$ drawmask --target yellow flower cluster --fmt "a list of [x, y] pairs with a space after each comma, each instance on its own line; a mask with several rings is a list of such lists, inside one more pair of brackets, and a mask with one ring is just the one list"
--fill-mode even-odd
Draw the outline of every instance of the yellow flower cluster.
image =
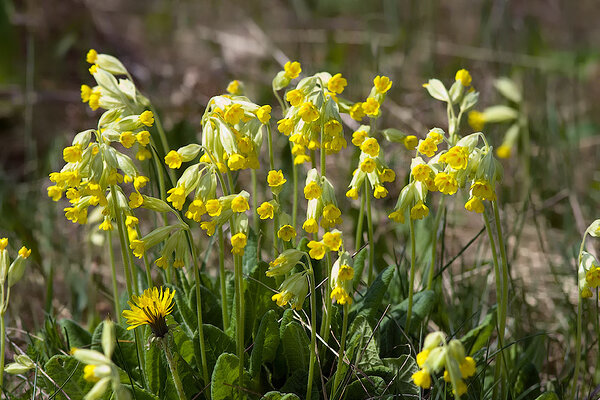
[[314, 150], [323, 148], [328, 154], [336, 153], [347, 146], [343, 133], [343, 128], [337, 96], [342, 93], [348, 82], [339, 73], [333, 76], [327, 73], [322, 73], [300, 80], [296, 87], [286, 92], [285, 97], [290, 106], [282, 119], [277, 122], [279, 131], [288, 137], [292, 145], [292, 152], [295, 164], [301, 164], [312, 161], [307, 154], [307, 150]]
[[360, 123], [366, 115], [371, 118], [378, 118], [380, 115], [380, 108], [385, 98], [385, 95], [391, 87], [393, 82], [386, 76], [376, 76], [373, 81], [374, 85], [369, 95], [365, 101], [354, 103], [349, 109], [349, 116]]
[[[453, 145], [448, 144], [448, 150], [439, 151], [438, 145], [450, 142], [446, 137], [444, 131], [439, 128], [434, 128], [428, 134], [426, 138], [420, 140], [416, 150], [416, 155], [411, 164], [410, 183], [404, 187], [400, 194], [394, 211], [389, 214], [389, 218], [402, 224], [405, 220], [405, 213], [409, 211], [411, 219], [415, 220], [426, 217], [430, 211], [426, 204], [427, 193], [437, 191], [446, 195], [453, 195], [457, 193], [459, 188], [468, 187], [471, 195], [465, 205], [466, 210], [478, 213], [482, 213], [485, 209], [483, 201], [496, 201], [495, 184], [502, 176], [502, 168], [498, 161], [494, 158], [492, 150], [485, 141], [481, 147], [477, 147], [481, 133], [472, 134], [460, 139]], [[420, 155], [430, 157], [429, 161], [425, 161]]]
[[323, 228], [327, 230], [342, 223], [341, 212], [337, 205], [333, 186], [327, 178], [320, 176], [316, 169], [312, 169], [307, 172], [306, 184], [304, 188], [304, 196], [308, 201], [306, 219], [302, 227], [307, 233], [317, 233], [319, 229], [319, 225]]
[[445, 336], [442, 332], [434, 332], [427, 335], [421, 352], [417, 354], [416, 360], [418, 365], [421, 369], [412, 375], [413, 382], [418, 386], [427, 389], [431, 387], [431, 375], [444, 369], [443, 379], [451, 384], [453, 388], [453, 394], [456, 396], [463, 396], [467, 391], [467, 385], [465, 380], [475, 374], [476, 370], [476, 364], [473, 358], [465, 355], [465, 351], [461, 342], [455, 339], [447, 342]]
[[335, 301], [339, 304], [352, 304], [353, 299], [351, 295], [353, 290], [353, 286], [352, 281], [354, 276], [353, 261], [351, 256], [348, 252], [343, 251], [332, 267], [330, 285], [332, 290], [331, 293], [331, 299]]

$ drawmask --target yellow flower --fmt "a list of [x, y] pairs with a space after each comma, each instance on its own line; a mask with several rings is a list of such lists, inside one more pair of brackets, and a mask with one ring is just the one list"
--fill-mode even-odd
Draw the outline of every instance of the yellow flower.
[[445, 153], [440, 157], [440, 161], [444, 162], [448, 164], [453, 168], [458, 170], [466, 168], [468, 161], [469, 155], [467, 147], [461, 146], [453, 146]]
[[62, 197], [62, 193], [63, 191], [59, 186], [55, 185], [51, 186], [50, 185], [47, 189], [48, 197], [52, 198], [53, 201], [58, 201]]
[[507, 145], [502, 145], [497, 148], [496, 153], [499, 158], [505, 159], [510, 158], [512, 151], [511, 147]]
[[152, 111], [146, 110], [139, 116], [139, 121], [144, 125], [149, 127], [153, 125], [154, 123], [154, 117]]
[[140, 144], [143, 146], [147, 146], [150, 142], [150, 134], [149, 132], [145, 130], [146, 131], [140, 131], [140, 132], [136, 134], [136, 138], [139, 144]]
[[92, 90], [90, 86], [86, 85], [81, 85], [80, 89], [81, 97], [83, 103], [87, 103], [90, 99], [92, 92]]
[[137, 240], [133, 240], [130, 244], [130, 248], [132, 249], [133, 253], [136, 257], [140, 258], [144, 255], [145, 249], [145, 244], [143, 241], [139, 240], [135, 239]]
[[140, 207], [143, 203], [143, 199], [142, 195], [137, 192], [134, 192], [130, 194], [129, 201], [129, 207], [133, 209], [134, 208]]
[[134, 184], [135, 189], [139, 191], [139, 189], [143, 188], [149, 181], [149, 178], [144, 176], [143, 176], [140, 175], [135, 177], [133, 182]]
[[277, 236], [284, 241], [289, 241], [293, 238], [295, 238], [297, 234], [295, 228], [290, 225], [284, 225], [277, 231]]
[[308, 200], [320, 198], [322, 194], [322, 190], [320, 186], [315, 182], [311, 180], [304, 188], [304, 194], [306, 199]]
[[240, 232], [231, 237], [232, 253], [236, 255], [243, 255], [244, 253], [244, 249], [247, 243], [247, 236], [243, 233]]
[[267, 202], [263, 202], [257, 209], [257, 213], [259, 214], [260, 219], [270, 219], [274, 218], [274, 207], [271, 203]]
[[362, 151], [372, 157], [376, 157], [379, 155], [380, 149], [377, 139], [371, 137], [363, 141], [363, 142], [360, 147]]
[[430, 351], [429, 349], [424, 349], [419, 353], [417, 354], [416, 359], [418, 366], [422, 368], [426, 361], [429, 355]]
[[363, 109], [363, 102], [357, 102], [350, 108], [349, 113], [352, 119], [353, 119], [359, 122], [364, 118], [365, 114], [364, 110]]
[[465, 359], [461, 362], [460, 362], [459, 366], [462, 378], [468, 378], [474, 375], [476, 371], [476, 364], [475, 360], [471, 357], [465, 357]]
[[377, 117], [379, 114], [380, 105], [375, 98], [370, 97], [362, 104], [362, 108], [365, 114], [371, 117]]
[[299, 106], [302, 102], [304, 98], [304, 95], [302, 91], [298, 89], [294, 89], [286, 93], [286, 100], [294, 107], [295, 107]]
[[445, 172], [441, 172], [436, 175], [434, 181], [435, 185], [441, 193], [449, 195], [455, 194], [458, 189], [458, 184], [456, 178], [452, 175]]
[[425, 140], [421, 141], [421, 142], [418, 147], [418, 152], [423, 154], [427, 156], [428, 157], [432, 157], [435, 153], [437, 150], [437, 145], [434, 140], [430, 138], [426, 138]]
[[422, 388], [427, 389], [431, 387], [431, 378], [429, 374], [426, 369], [421, 369], [413, 374], [412, 377], [414, 384]]
[[131, 301], [127, 302], [132, 310], [124, 310], [121, 314], [127, 319], [128, 331], [140, 326], [145, 325], [149, 325], [155, 337], [163, 338], [169, 330], [165, 317], [171, 313], [173, 309], [173, 300], [175, 292], [174, 290], [153, 287], [145, 290], [141, 296], [133, 295]]
[[274, 188], [280, 188], [283, 184], [287, 182], [287, 181], [284, 177], [282, 170], [271, 170], [268, 172], [267, 181], [269, 187]]
[[354, 270], [351, 266], [344, 264], [343, 263], [340, 267], [338, 274], [338, 280], [341, 281], [348, 281], [353, 279], [354, 275]]
[[228, 106], [227, 105], [224, 115], [224, 119], [227, 123], [231, 125], [237, 125], [244, 115], [244, 111], [241, 106], [240, 104], [232, 104]]
[[205, 221], [201, 223], [201, 229], [203, 229], [206, 233], [208, 236], [212, 236], [215, 232], [216, 228], [216, 221]]
[[308, 218], [304, 223], [302, 227], [307, 233], [317, 233], [319, 228], [318, 229], [318, 224], [316, 220], [313, 218]]
[[323, 218], [329, 221], [334, 222], [341, 216], [341, 212], [338, 207], [337, 207], [333, 204], [327, 204], [323, 209]]
[[216, 199], [211, 199], [206, 202], [206, 209], [210, 217], [215, 217], [220, 215], [222, 211], [222, 205], [220, 201]]
[[110, 218], [105, 218], [103, 222], [99, 225], [99, 229], [105, 231], [112, 231], [113, 229], [113, 227]]
[[167, 193], [170, 195], [167, 197], [167, 201], [171, 202], [177, 210], [182, 210], [186, 197], [185, 187], [183, 185], [170, 189]]
[[294, 124], [292, 120], [285, 118], [287, 119], [282, 119], [277, 122], [278, 126], [278, 131], [282, 133], [287, 136], [289, 136], [294, 128]]
[[152, 155], [151, 152], [144, 147], [142, 146], [140, 146], [137, 153], [136, 152], [136, 157], [139, 161], [143, 161], [151, 158]]
[[318, 260], [323, 259], [327, 251], [327, 247], [324, 243], [315, 241], [310, 241], [307, 246], [310, 249], [309, 254], [311, 258]]
[[469, 211], [479, 213], [483, 213], [485, 209], [483, 202], [478, 197], [474, 196], [469, 199], [465, 205], [465, 209]]
[[433, 140], [436, 145], [441, 143], [442, 142], [443, 142], [444, 137], [440, 130], [436, 128], [437, 129], [432, 129], [427, 135], [427, 137]]
[[322, 240], [325, 245], [332, 251], [338, 251], [342, 244], [342, 241], [341, 232], [337, 231], [338, 232], [326, 232], [324, 235]]
[[298, 111], [298, 115], [302, 118], [303, 121], [308, 123], [316, 121], [319, 117], [319, 112], [315, 106], [312, 103], [308, 102], [304, 102]]
[[392, 182], [394, 181], [396, 176], [394, 171], [388, 168], [386, 168], [380, 173], [379, 177], [382, 183], [388, 182]]
[[272, 109], [270, 105], [265, 105], [261, 107], [255, 112], [257, 117], [261, 123], [266, 124], [268, 123], [271, 117], [270, 113], [271, 113]]
[[463, 86], [466, 87], [470, 86], [472, 81], [472, 78], [468, 70], [464, 69], [461, 69], [456, 73], [455, 78], [456, 81], [460, 81]]
[[496, 195], [492, 186], [490, 183], [484, 180], [476, 180], [471, 186], [472, 195], [478, 197], [482, 200], [489, 200], [491, 201], [496, 200]]
[[301, 68], [301, 64], [299, 62], [295, 61], [293, 62], [289, 61], [287, 62], [286, 62], [284, 66], [285, 76], [290, 79], [294, 79], [298, 77], [302, 70]]
[[350, 304], [352, 303], [352, 299], [348, 294], [345, 289], [339, 286], [336, 286], [332, 291], [330, 297], [330, 298], [334, 300], [339, 304]]
[[359, 148], [366, 139], [368, 135], [367, 131], [362, 130], [358, 130], [353, 133], [352, 138], [353, 136], [352, 143]]
[[346, 79], [342, 77], [341, 73], [338, 73], [331, 77], [328, 82], [327, 85], [328, 90], [335, 93], [340, 94], [344, 91], [344, 89], [347, 85], [347, 81]]
[[0, 241], [0, 251], [1, 251], [5, 250], [8, 244], [8, 238], [1, 238]]
[[416, 205], [412, 207], [410, 213], [411, 219], [415, 220], [424, 218], [425, 217], [429, 214], [429, 210], [427, 206], [422, 202], [424, 201], [419, 201]]
[[234, 80], [230, 82], [229, 83], [226, 89], [228, 93], [232, 94], [233, 95], [241, 95], [242, 91], [241, 90], [241, 85], [239, 81], [238, 80]]
[[374, 79], [374, 86], [377, 92], [378, 93], [383, 94], [387, 92], [391, 87], [393, 82], [387, 77], [385, 76], [376, 76]]
[[409, 135], [404, 138], [404, 145], [406, 149], [411, 151], [415, 149], [416, 148], [418, 143], [418, 139], [416, 136], [412, 135]]
[[373, 194], [376, 199], [379, 199], [384, 198], [387, 196], [388, 192], [386, 188], [384, 186], [380, 185], [375, 185]]
[[90, 63], [91, 64], [95, 64], [97, 60], [98, 54], [96, 50], [92, 49], [90, 49], [87, 54], [86, 57], [86, 62]]
[[346, 192], [345, 196], [354, 200], [357, 200], [358, 198], [358, 192], [356, 188], [351, 188]]
[[240, 213], [244, 212], [248, 210], [249, 210], [249, 205], [247, 200], [244, 196], [238, 195], [232, 200], [231, 204], [231, 208], [233, 212]]
[[325, 134], [329, 135], [334, 136], [341, 134], [343, 130], [343, 128], [340, 122], [334, 119], [331, 120], [324, 124], [324, 130]]
[[120, 134], [119, 138], [119, 142], [126, 148], [130, 148], [135, 144], [136, 140], [136, 136], [130, 131], [125, 131]]
[[246, 164], [246, 160], [247, 161], [245, 157], [239, 154], [236, 153], [231, 155], [227, 161], [227, 164], [229, 168], [233, 171], [241, 169], [243, 169]]
[[127, 227], [132, 228], [138, 225], [139, 221], [140, 220], [136, 217], [131, 215], [127, 215], [125, 223]]
[[481, 131], [484, 127], [486, 121], [485, 120], [485, 116], [482, 112], [474, 110], [468, 113], [468, 124], [476, 131]]
[[432, 170], [430, 166], [426, 164], [418, 164], [413, 167], [412, 171], [411, 171], [413, 176], [417, 181], [426, 182], [426, 181], [430, 176], [432, 172]]
[[31, 254], [31, 250], [26, 248], [24, 245], [18, 252], [19, 256], [20, 256], [24, 259], [28, 258]]
[[82, 160], [82, 153], [83, 153], [81, 148], [78, 144], [73, 146], [67, 147], [63, 150], [63, 157], [66, 163], [74, 163], [78, 162]]
[[371, 158], [367, 157], [361, 162], [360, 167], [361, 171], [368, 173], [370, 173], [374, 171], [376, 167], [376, 162]]

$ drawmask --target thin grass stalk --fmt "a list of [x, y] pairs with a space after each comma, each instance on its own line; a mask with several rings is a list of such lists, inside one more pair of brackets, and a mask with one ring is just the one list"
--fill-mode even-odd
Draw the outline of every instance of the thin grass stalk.
[[224, 243], [223, 230], [221, 226], [218, 229], [219, 253], [219, 268], [220, 280], [221, 302], [223, 325], [224, 331], [227, 331], [229, 328], [229, 317], [227, 304], [226, 283], [225, 279], [226, 277], [224, 262]]
[[108, 229], [107, 235], [109, 251], [109, 255], [111, 267], [111, 273], [113, 294], [113, 298], [115, 310], [115, 317], [118, 325], [121, 321], [121, 314], [119, 300], [117, 279], [116, 276], [116, 266], [115, 259], [114, 250], [112, 246], [112, 231]]
[[410, 233], [411, 253], [411, 262], [409, 282], [408, 305], [407, 309], [406, 326], [406, 331], [408, 332], [410, 328], [410, 322], [412, 314], [413, 300], [414, 285], [416, 264], [416, 249], [415, 236], [414, 223], [413, 219], [409, 215], [409, 229]]
[[[201, 357], [201, 364], [203, 372], [203, 379], [206, 385], [210, 384], [210, 381], [208, 377], [208, 369], [207, 365], [205, 343], [203, 331], [201, 287], [200, 289], [201, 282], [199, 273], [199, 269], [196, 251], [193, 242], [193, 238], [190, 230], [189, 229], [185, 231], [193, 261], [192, 265], [194, 270], [194, 278], [195, 284], [196, 302], [198, 325], [198, 332]], [[206, 395], [210, 398], [210, 394]]]
[[349, 305], [344, 303], [343, 308], [343, 314], [342, 331], [340, 343], [340, 349], [338, 355], [338, 359], [335, 377], [334, 382], [331, 393], [331, 399], [333, 400], [340, 382], [343, 376], [341, 371], [343, 364], [347, 334], [348, 323]]
[[427, 290], [431, 290], [432, 286], [436, 260], [437, 254], [437, 245], [439, 229], [440, 228], [441, 216], [442, 216], [445, 204], [445, 196], [442, 195], [439, 202], [437, 211], [436, 212], [436, 216], [434, 222], [432, 234], [432, 239], [431, 262], [428, 275]]
[[311, 336], [310, 349], [309, 372], [307, 386], [307, 400], [311, 400], [316, 355], [317, 350], [316, 335], [316, 314], [317, 310], [316, 299], [316, 285], [314, 273], [310, 259], [310, 258], [307, 254], [307, 258], [309, 263], [309, 283], [310, 287], [311, 321]]
[[243, 384], [244, 362], [244, 355], [245, 351], [244, 340], [244, 312], [243, 291], [243, 278], [241, 260], [241, 256], [234, 255], [234, 265], [235, 283], [237, 303], [236, 327], [237, 339], [238, 366], [239, 380], [239, 394], [243, 399]]
[[367, 182], [365, 182], [364, 187], [365, 187], [364, 196], [366, 200], [367, 224], [367, 231], [369, 247], [369, 262], [368, 279], [367, 281], [369, 286], [372, 284], [374, 272], [375, 245], [374, 241], [373, 228], [372, 212], [371, 203], [371, 194], [369, 188], [370, 184]]
[[[493, 233], [489, 219], [486, 212], [484, 210], [483, 217], [492, 253], [492, 258], [494, 269], [496, 292], [496, 301], [502, 303], [502, 290], [501, 275], [495, 240], [493, 236]], [[501, 374], [503, 352], [502, 345], [504, 337], [503, 336], [503, 329], [502, 331], [498, 325], [498, 350], [494, 373], [494, 382], [499, 382]], [[499, 385], [494, 384], [492, 398], [497, 399], [499, 395], [498, 390]], [[497, 319], [500, 319], [499, 314]]]
[[357, 227], [355, 237], [355, 251], [359, 250], [362, 242], [363, 234], [363, 224], [365, 209], [365, 196], [361, 194], [361, 201], [359, 210], [359, 214], [357, 223]]

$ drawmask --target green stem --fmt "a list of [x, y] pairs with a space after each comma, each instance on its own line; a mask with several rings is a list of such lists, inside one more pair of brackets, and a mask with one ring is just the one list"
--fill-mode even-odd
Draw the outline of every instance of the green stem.
[[256, 211], [258, 207], [257, 186], [257, 181], [256, 170], [252, 169], [250, 171], [251, 175], [252, 197], [252, 201], [253, 227], [256, 234], [258, 234], [259, 228], [259, 219]]
[[239, 362], [238, 366], [239, 380], [239, 392], [240, 398], [243, 398], [243, 388], [244, 358], [245, 349], [244, 342], [244, 304], [242, 296], [243, 296], [243, 280], [241, 260], [241, 256], [234, 255], [234, 263], [235, 285], [236, 290], [237, 312], [236, 318], [237, 330], [237, 350]]
[[126, 286], [129, 298], [133, 295], [132, 287], [132, 280], [130, 267], [129, 262], [128, 251], [123, 230], [123, 223], [121, 215], [121, 210], [117, 207], [117, 201], [116, 190], [113, 184], [109, 189], [111, 190], [112, 200], [114, 207], [114, 212], [117, 223], [118, 231], [119, 235], [121, 252], [123, 263], [124, 270], [124, 274], [126, 279]]
[[[507, 260], [506, 249], [504, 242], [498, 206], [497, 202], [495, 199], [492, 203], [498, 240], [498, 245], [500, 249], [502, 282], [502, 301], [500, 307], [500, 311], [499, 328], [502, 334], [501, 346], [504, 346], [504, 339], [506, 327], [508, 300], [509, 278], [508, 264]], [[503, 362], [502, 367], [502, 376], [506, 382], [506, 370]], [[505, 393], [506, 387], [504, 384], [501, 389], [502, 391], [502, 399], [506, 398]]]
[[343, 310], [342, 335], [341, 337], [340, 348], [338, 355], [338, 360], [336, 372], [331, 394], [331, 399], [333, 400], [340, 382], [343, 377], [343, 375], [341, 371], [343, 364], [347, 331], [348, 323], [349, 305], [344, 303]]
[[221, 303], [223, 323], [223, 327], [224, 331], [227, 331], [229, 327], [229, 320], [227, 300], [226, 287], [226, 276], [224, 264], [224, 240], [222, 227], [218, 227], [219, 253], [219, 267], [220, 279], [221, 299]]
[[153, 286], [153, 282], [151, 272], [151, 268], [147, 258], [145, 254], [143, 256], [143, 260], [145, 268], [147, 283], [148, 288], [154, 287]]
[[274, 170], [274, 154], [273, 149], [272, 136], [270, 124], [266, 124], [267, 130], [267, 138], [268, 146], [269, 158], [269, 162], [270, 170]]
[[[3, 380], [5, 364], [5, 328], [6, 330], [5, 323], [5, 315], [3, 310], [0, 314], [0, 390], [4, 389], [3, 388]], [[2, 286], [4, 289], [4, 284]]]
[[[314, 272], [311, 265], [310, 265], [309, 276], [309, 280], [311, 295], [310, 294], [311, 312], [311, 334], [310, 351], [309, 372], [307, 386], [306, 400], [311, 400], [313, 381], [317, 347], [316, 346], [316, 314], [317, 310], [316, 299], [316, 286]], [[307, 258], [310, 264], [310, 258], [307, 254]]]
[[115, 259], [114, 250], [112, 246], [112, 231], [108, 229], [107, 233], [109, 252], [110, 261], [111, 265], [111, 271], [113, 294], [113, 298], [115, 309], [116, 318], [117, 324], [120, 324], [121, 320], [120, 308], [118, 292], [118, 288], [116, 274], [116, 266]]
[[575, 358], [575, 366], [573, 380], [573, 384], [571, 400], [575, 400], [576, 399], [579, 374], [580, 370], [581, 360], [582, 323], [582, 304], [581, 297], [578, 292], [577, 322], [576, 331]]
[[[297, 218], [298, 204], [298, 168], [294, 161], [294, 156], [292, 155], [292, 161], [293, 183], [293, 198], [292, 221], [292, 226], [296, 229]], [[292, 145], [290, 142], [290, 148]], [[295, 243], [295, 239], [294, 240]]]
[[428, 277], [427, 290], [431, 290], [433, 281], [437, 251], [437, 244], [440, 225], [441, 217], [443, 213], [444, 209], [445, 196], [442, 196], [440, 199], [435, 220], [434, 223], [432, 233], [432, 241], [431, 262]]
[[410, 243], [411, 241], [411, 264], [409, 281], [408, 306], [407, 310], [406, 327], [406, 331], [409, 332], [411, 315], [412, 315], [413, 298], [414, 286], [416, 263], [416, 249], [415, 236], [414, 223], [413, 219], [409, 216]]
[[[201, 294], [201, 282], [199, 273], [199, 269], [196, 251], [193, 242], [191, 231], [187, 230], [186, 233], [193, 261], [194, 277], [195, 284], [196, 302], [198, 325], [199, 345], [200, 343], [201, 362], [204, 384], [209, 386], [210, 382], [208, 376], [208, 371], [206, 355], [205, 342], [203, 332], [202, 307]], [[206, 396], [210, 397], [209, 392]]]
[[355, 237], [355, 251], [359, 250], [361, 245], [363, 234], [363, 224], [365, 208], [365, 196], [361, 195], [361, 202], [360, 206], [356, 232]]
[[274, 89], [273, 90], [274, 96], [275, 96], [282, 110], [282, 116], [284, 116], [287, 110], [287, 108], [284, 103], [278, 92]]
[[162, 338], [160, 341], [162, 345], [169, 367], [172, 376], [178, 396], [180, 400], [185, 400], [186, 398], [185, 391], [183, 390], [183, 386], [176, 367], [175, 367], [172, 355], [167, 342], [168, 338]]
[[[494, 269], [496, 288], [496, 301], [502, 304], [502, 289], [501, 276], [496, 247], [495, 240], [493, 236], [493, 232], [486, 212], [484, 210], [483, 217], [490, 244]], [[499, 382], [501, 373], [503, 352], [502, 347], [504, 330], [498, 327], [498, 346], [499, 350], [497, 354], [497, 359], [494, 372], [494, 382]], [[494, 385], [492, 398], [494, 399], [498, 398], [498, 385]], [[500, 320], [500, 314], [497, 319]]]
[[328, 340], [331, 324], [331, 307], [332, 309], [331, 292], [332, 291], [330, 283], [331, 281], [331, 273], [332, 267], [331, 258], [329, 252], [327, 252], [326, 257], [326, 263], [327, 273], [328, 279], [326, 284], [325, 297], [325, 313], [322, 318], [320, 333], [320, 336], [325, 344]]
[[369, 248], [369, 260], [368, 281], [367, 281], [370, 286], [373, 280], [375, 248], [374, 238], [373, 231], [373, 225], [371, 203], [371, 194], [369, 188], [369, 183], [365, 181], [365, 190], [364, 195], [366, 200], [367, 222], [367, 229]]

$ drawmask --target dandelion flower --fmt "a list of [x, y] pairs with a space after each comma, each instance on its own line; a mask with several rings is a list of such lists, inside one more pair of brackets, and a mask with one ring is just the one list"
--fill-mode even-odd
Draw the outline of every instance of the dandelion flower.
[[124, 310], [122, 314], [127, 320], [128, 331], [142, 325], [149, 325], [155, 337], [163, 338], [169, 331], [165, 317], [171, 313], [173, 309], [174, 290], [153, 287], [146, 289], [141, 296], [132, 296], [132, 301], [127, 302], [132, 310]]

